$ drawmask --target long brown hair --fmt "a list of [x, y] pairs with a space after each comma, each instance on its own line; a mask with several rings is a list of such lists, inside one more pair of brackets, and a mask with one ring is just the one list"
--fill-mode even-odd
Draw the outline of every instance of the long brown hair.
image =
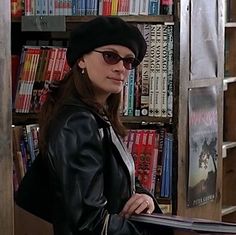
[[65, 99], [71, 96], [75, 96], [79, 97], [82, 101], [92, 108], [97, 112], [103, 111], [110, 121], [114, 129], [120, 136], [124, 137], [126, 134], [126, 130], [120, 119], [119, 106], [120, 106], [121, 94], [112, 94], [108, 97], [106, 107], [102, 107], [95, 101], [94, 96], [93, 85], [86, 72], [82, 74], [82, 70], [81, 70], [76, 63], [69, 72], [65, 75], [64, 79], [59, 82], [53, 83], [50, 87], [49, 91], [48, 96], [42, 107], [39, 115], [40, 137], [40, 150], [43, 154], [47, 148], [48, 131], [51, 121], [59, 110]]

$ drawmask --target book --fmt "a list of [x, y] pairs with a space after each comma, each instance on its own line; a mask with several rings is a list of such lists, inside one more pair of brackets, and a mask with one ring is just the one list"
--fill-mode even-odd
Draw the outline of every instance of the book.
[[148, 13], [148, 15], [160, 15], [160, 0], [149, 0]]
[[149, 109], [148, 115], [150, 116], [154, 116], [154, 92], [156, 92], [155, 87], [156, 80], [155, 82], [156, 74], [155, 75], [156, 66], [156, 58], [155, 54], [156, 50], [156, 28], [155, 24], [151, 24], [150, 33], [150, 57], [149, 64], [150, 62], [149, 83], [149, 100], [148, 105], [149, 103], [148, 111]]
[[141, 116], [147, 116], [149, 112], [148, 110], [149, 106], [149, 85], [150, 67], [150, 37], [151, 25], [149, 24], [144, 24], [143, 31], [143, 35], [147, 44], [147, 49], [144, 58], [142, 62], [142, 78], [141, 97]]
[[148, 15], [148, 12], [149, 8], [148, 10], [149, 6], [149, 0], [142, 0], [141, 2], [140, 0], [139, 14], [142, 15]]
[[11, 0], [11, 16], [13, 17], [17, 17], [22, 16], [22, 7], [21, 0]]
[[14, 103], [17, 87], [18, 77], [18, 73], [20, 61], [20, 57], [17, 55], [12, 55], [11, 58], [12, 78], [12, 100], [14, 105]]
[[167, 47], [168, 55], [167, 63], [168, 61], [167, 74], [167, 115], [168, 117], [172, 117], [173, 115], [173, 53], [174, 55], [173, 48], [173, 27], [172, 25], [168, 25], [168, 33], [167, 31], [168, 37], [168, 43]]
[[163, 25], [157, 24], [156, 26], [155, 24], [156, 30], [156, 34], [155, 53], [155, 64], [156, 62], [155, 69], [155, 79], [154, 90], [155, 90], [154, 97], [154, 116], [159, 117], [163, 116], [162, 115], [162, 111], [161, 113], [162, 106], [163, 80], [163, 71], [162, 67], [163, 67], [162, 63], [163, 59]]
[[135, 81], [135, 70], [131, 70], [128, 78], [128, 116], [134, 116], [134, 97]]
[[158, 150], [156, 145], [157, 143], [157, 139], [159, 136], [157, 132], [156, 134], [156, 130], [148, 130], [148, 135], [146, 144], [143, 157], [141, 160], [142, 160], [144, 169], [143, 171], [142, 182], [143, 187], [145, 188], [153, 194], [154, 194], [155, 190], [156, 176], [157, 163], [158, 155]]
[[161, 14], [166, 15], [172, 15], [173, 13], [173, 0], [161, 0]]
[[159, 214], [154, 213], [152, 214], [146, 214], [134, 215], [130, 217], [130, 220], [140, 222], [146, 223], [154, 225], [163, 226], [169, 227], [175, 229], [180, 229], [189, 230], [201, 233], [205, 233], [206, 231], [209, 235], [209, 233], [226, 234], [236, 234], [236, 223], [231, 223], [216, 221], [204, 219], [192, 218], [188, 218], [180, 216]]
[[141, 114], [141, 97], [142, 81], [142, 66], [140, 63], [139, 66], [138, 65], [135, 71], [135, 79], [134, 96], [134, 116], [140, 116]]
[[155, 195], [156, 198], [159, 198], [160, 196], [161, 185], [163, 170], [163, 164], [164, 156], [163, 158], [164, 152], [164, 142], [166, 135], [167, 130], [163, 127], [161, 127], [158, 131], [159, 135], [158, 144], [158, 159], [157, 163], [156, 178]]
[[160, 88], [161, 98], [161, 116], [163, 117], [167, 117], [167, 92], [168, 66], [168, 25], [163, 25], [162, 28], [162, 41], [162, 59], [161, 63], [162, 69], [161, 68], [162, 73], [161, 80], [162, 80], [161, 85], [162, 85], [161, 87], [157, 86]]

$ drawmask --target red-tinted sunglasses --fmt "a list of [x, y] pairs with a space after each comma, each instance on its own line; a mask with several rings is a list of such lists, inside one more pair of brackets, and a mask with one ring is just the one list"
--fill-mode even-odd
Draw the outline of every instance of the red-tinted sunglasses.
[[132, 70], [133, 69], [139, 64], [140, 64], [139, 60], [133, 57], [122, 57], [118, 54], [112, 51], [102, 51], [94, 50], [94, 51], [102, 54], [104, 60], [107, 64], [112, 65], [117, 64], [121, 59], [123, 62], [124, 67], [128, 70]]

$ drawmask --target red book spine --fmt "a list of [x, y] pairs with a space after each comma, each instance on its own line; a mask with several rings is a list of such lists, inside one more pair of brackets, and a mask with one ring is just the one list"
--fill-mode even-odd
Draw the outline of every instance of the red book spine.
[[140, 181], [141, 175], [139, 173], [140, 164], [140, 160], [142, 145], [143, 130], [136, 130], [135, 132], [135, 136], [134, 143], [132, 149], [132, 155], [134, 160], [135, 168], [135, 175]]
[[157, 156], [157, 151], [155, 151], [156, 143], [156, 131], [154, 130], [149, 130], [147, 139], [142, 160], [143, 170], [143, 175], [141, 183], [142, 183], [143, 187], [150, 191], [154, 192], [153, 181], [153, 177], [154, 179], [156, 174]]

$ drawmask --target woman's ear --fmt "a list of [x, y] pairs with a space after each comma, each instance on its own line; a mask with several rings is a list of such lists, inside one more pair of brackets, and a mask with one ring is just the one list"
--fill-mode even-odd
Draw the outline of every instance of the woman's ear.
[[85, 67], [85, 62], [83, 57], [81, 58], [77, 61], [77, 63], [78, 67], [82, 69], [85, 69], [86, 65]]

